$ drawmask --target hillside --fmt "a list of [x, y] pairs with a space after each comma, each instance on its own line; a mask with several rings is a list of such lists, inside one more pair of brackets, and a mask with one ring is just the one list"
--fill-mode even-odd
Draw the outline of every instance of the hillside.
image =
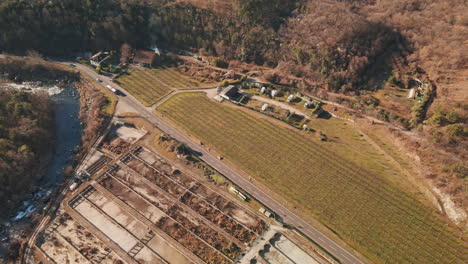
[[211, 10], [212, 11], [216, 13], [225, 15], [230, 16], [232, 17], [236, 15], [237, 10], [236, 6], [235, 1], [229, 0], [176, 0], [177, 4], [178, 3], [190, 4], [198, 8]]
[[38, 172], [47, 161], [48, 155], [51, 151], [50, 147], [53, 141], [54, 124], [51, 103], [46, 95], [11, 91], [6, 91], [2, 89], [0, 92], [0, 200], [2, 201], [0, 213], [0, 217], [8, 216], [11, 210], [17, 206], [20, 200], [24, 199], [24, 195], [28, 192], [37, 178]]

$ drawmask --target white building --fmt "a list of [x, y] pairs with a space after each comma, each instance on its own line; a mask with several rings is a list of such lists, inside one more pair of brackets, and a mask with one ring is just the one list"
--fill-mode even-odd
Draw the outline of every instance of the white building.
[[268, 104], [264, 104], [261, 108], [262, 111], [266, 111], [268, 108]]
[[291, 95], [288, 96], [287, 101], [288, 102], [290, 102], [295, 99], [295, 96], [291, 94]]

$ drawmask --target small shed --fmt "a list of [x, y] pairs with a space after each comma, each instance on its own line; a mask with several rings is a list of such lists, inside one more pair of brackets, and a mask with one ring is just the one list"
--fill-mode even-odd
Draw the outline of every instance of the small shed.
[[266, 92], [266, 87], [264, 86], [260, 89], [260, 93], [263, 94]]
[[269, 105], [268, 104], [264, 104], [261, 108], [262, 111], [266, 111], [267, 110]]
[[306, 108], [310, 108], [313, 107], [314, 103], [313, 105], [313, 102], [308, 101], [304, 103], [304, 107]]
[[271, 93], [271, 97], [275, 97], [278, 93], [278, 90], [272, 90]]
[[287, 101], [288, 102], [290, 102], [295, 99], [295, 96], [291, 94], [291, 95], [288, 96]]
[[259, 212], [265, 215], [265, 216], [269, 218], [272, 217], [272, 213], [264, 208], [262, 206], [259, 210]]
[[415, 88], [411, 88], [408, 95], [408, 99], [414, 99], [415, 95]]

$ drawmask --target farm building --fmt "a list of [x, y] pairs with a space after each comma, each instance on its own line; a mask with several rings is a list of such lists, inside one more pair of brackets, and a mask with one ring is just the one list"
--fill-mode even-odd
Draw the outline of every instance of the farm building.
[[156, 62], [159, 57], [158, 52], [150, 50], [136, 50], [135, 55], [133, 59], [133, 62], [142, 66], [148, 67], [152, 67]]
[[220, 96], [225, 99], [229, 100], [233, 100], [234, 99], [238, 96], [238, 92], [239, 90], [236, 86], [232, 85], [230, 85], [220, 93]]
[[111, 57], [108, 52], [103, 52], [101, 51], [91, 56], [89, 60], [90, 60], [91, 65], [96, 66], [100, 65], [104, 62]]

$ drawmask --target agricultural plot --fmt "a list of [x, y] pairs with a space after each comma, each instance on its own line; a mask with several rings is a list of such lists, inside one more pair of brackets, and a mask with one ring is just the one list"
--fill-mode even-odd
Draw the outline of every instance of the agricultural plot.
[[[327, 151], [324, 146], [305, 138], [294, 130], [278, 126], [267, 120], [258, 118], [245, 112], [213, 102], [201, 93], [186, 93], [175, 95], [157, 109], [188, 132], [214, 148], [224, 156], [236, 163], [240, 168], [261, 179], [271, 188], [285, 197], [303, 205], [317, 218], [374, 261], [390, 263], [465, 263], [467, 254], [466, 244], [444, 225], [443, 221], [418, 201], [382, 177], [368, 172], [349, 161]], [[192, 205], [192, 197], [187, 197], [186, 205]], [[204, 206], [197, 200], [193, 206]]]
[[191, 89], [196, 88], [200, 86], [199, 82], [188, 77], [176, 71], [175, 69], [166, 67], [159, 67], [157, 68], [150, 69], [151, 75], [155, 77], [160, 82], [164, 84], [168, 87], [181, 90], [186, 89]]
[[130, 68], [127, 74], [120, 76], [117, 80], [123, 88], [132, 94], [136, 98], [146, 106], [149, 106], [155, 103], [166, 95], [172, 92], [171, 86], [161, 82], [146, 69], [134, 68]]
[[[208, 220], [219, 227], [224, 229], [230, 234], [244, 243], [249, 244], [253, 242], [266, 228], [266, 223], [247, 213], [221, 196], [208, 189], [192, 178], [182, 173], [174, 173], [172, 176], [159, 170], [155, 169], [154, 165], [158, 164], [157, 168], [167, 168], [168, 165], [156, 157], [148, 158], [149, 152], [144, 151], [137, 154], [136, 159], [129, 159], [127, 162], [128, 166], [139, 173], [162, 189], [175, 196], [185, 205], [202, 215]], [[148, 160], [154, 160], [153, 164], [149, 164], [138, 157], [144, 157]]]
[[127, 74], [120, 76], [117, 80], [123, 88], [132, 94], [136, 98], [145, 105], [149, 106], [155, 103], [175, 89], [186, 89], [197, 88], [200, 84], [196, 81], [190, 79], [190, 78], [179, 73], [173, 69], [164, 67], [152, 69], [148, 69], [137, 67], [133, 67], [129, 69]]
[[55, 263], [86, 263], [90, 262], [95, 263], [109, 264], [118, 263], [124, 263], [116, 253], [114, 252], [85, 228], [69, 217], [62, 216], [61, 219], [52, 224], [45, 232], [45, 242], [41, 245], [41, 249], [45, 252], [47, 256], [55, 261]]
[[[150, 210], [159, 211], [151, 223], [155, 223], [157, 227], [174, 239], [203, 260], [208, 263], [231, 263], [216, 250], [217, 249], [227, 253], [230, 247], [222, 248], [218, 246], [223, 244], [228, 245], [235, 246], [208, 228], [199, 223], [197, 225], [182, 215], [186, 213], [183, 209], [174, 207], [175, 201], [163, 193], [163, 190], [158, 190], [147, 184], [145, 181], [141, 182], [133, 176], [120, 170], [112, 176], [108, 175], [99, 180], [100, 184], [119, 197], [135, 210], [140, 203], [141, 214], [150, 219], [146, 212]], [[132, 190], [142, 196], [136, 199], [135, 198], [127, 199]], [[145, 203], [145, 208], [141, 207], [141, 203]]]
[[166, 261], [170, 263], [187, 263], [229, 264], [235, 262], [246, 248], [267, 229], [266, 223], [252, 213], [246, 211], [235, 202], [217, 193], [188, 175], [178, 170], [160, 156], [140, 147], [135, 147], [131, 152], [119, 158], [119, 162], [99, 175], [95, 182], [73, 197], [68, 204], [84, 221], [91, 224], [113, 243], [139, 263], [157, 263]]

